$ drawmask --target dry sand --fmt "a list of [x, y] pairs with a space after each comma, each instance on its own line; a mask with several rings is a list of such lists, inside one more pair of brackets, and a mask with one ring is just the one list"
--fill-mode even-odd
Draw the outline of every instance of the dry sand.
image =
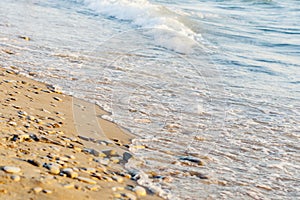
[[97, 106], [61, 93], [51, 86], [32, 80], [19, 74], [15, 68], [9, 69], [0, 69], [0, 154], [0, 199], [81, 199], [161, 199], [148, 191], [145, 196], [144, 191], [124, 168], [124, 163], [130, 154], [127, 150], [131, 140], [132, 136], [114, 124], [98, 117], [106, 113]]

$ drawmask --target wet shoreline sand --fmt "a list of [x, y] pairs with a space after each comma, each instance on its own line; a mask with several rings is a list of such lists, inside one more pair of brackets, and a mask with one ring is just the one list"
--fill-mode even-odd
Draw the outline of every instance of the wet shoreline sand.
[[1, 137], [0, 150], [1, 154], [0, 159], [0, 199], [150, 199], [160, 199], [157, 195], [153, 194], [137, 184], [133, 178], [134, 174], [130, 173], [124, 168], [124, 164], [132, 155], [128, 150], [130, 142], [134, 137], [114, 124], [101, 118], [101, 116], [107, 114], [95, 105], [64, 94], [59, 91], [53, 86], [38, 82], [19, 74], [18, 68], [12, 67], [8, 69], [0, 68], [0, 125]]

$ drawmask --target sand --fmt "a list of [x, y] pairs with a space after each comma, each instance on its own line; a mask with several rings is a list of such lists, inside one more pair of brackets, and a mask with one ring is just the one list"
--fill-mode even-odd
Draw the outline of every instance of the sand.
[[116, 125], [100, 117], [108, 114], [93, 104], [63, 94], [52, 86], [35, 81], [19, 74], [17, 69], [13, 67], [12, 69], [6, 69], [0, 68], [0, 172], [0, 199], [75, 199], [161, 199], [156, 195], [147, 190], [145, 196], [144, 189], [140, 188], [129, 172], [125, 170], [124, 164], [131, 155], [128, 148], [133, 136]]

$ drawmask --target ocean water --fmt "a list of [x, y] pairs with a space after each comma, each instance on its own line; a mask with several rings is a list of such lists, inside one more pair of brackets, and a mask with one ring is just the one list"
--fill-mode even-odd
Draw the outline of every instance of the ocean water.
[[[168, 199], [300, 199], [300, 5], [298, 0], [209, 0], [168, 1], [162, 0], [43, 0], [1, 0], [0, 5], [0, 64], [5, 67], [18, 66], [24, 74], [33, 71], [37, 73], [36, 79], [60, 86], [65, 92], [96, 103], [112, 114], [102, 117], [115, 122], [131, 131], [136, 137], [131, 148], [137, 159], [128, 163], [126, 167], [139, 175], [139, 183]], [[17, 36], [29, 36], [31, 41], [22, 40]], [[2, 50], [11, 50], [13, 55], [7, 54]], [[197, 164], [194, 160], [201, 160], [202, 164]], [[142, 145], [147, 148], [135, 148]]]

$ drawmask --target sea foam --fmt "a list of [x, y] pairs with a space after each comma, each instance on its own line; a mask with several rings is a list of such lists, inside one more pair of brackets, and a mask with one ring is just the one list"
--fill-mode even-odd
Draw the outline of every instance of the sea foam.
[[96, 0], [77, 0], [77, 2], [82, 3], [92, 10], [100, 14], [110, 18], [119, 20], [126, 21], [134, 28], [139, 29], [154, 41], [154, 45], [169, 49], [181, 53], [188, 53], [192, 51], [194, 47], [198, 45], [201, 40], [201, 34], [194, 32], [188, 25], [184, 23], [184, 14], [173, 11], [161, 5], [153, 4], [145, 0], [104, 0], [100, 1]]

